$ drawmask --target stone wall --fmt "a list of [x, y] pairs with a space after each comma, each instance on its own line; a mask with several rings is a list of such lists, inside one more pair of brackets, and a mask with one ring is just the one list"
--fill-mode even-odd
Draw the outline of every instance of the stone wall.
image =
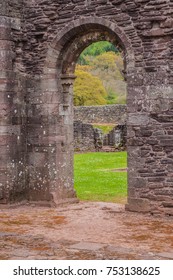
[[22, 11], [23, 11], [23, 0], [1, 0], [0, 3], [0, 204], [5, 204], [9, 202], [14, 202], [26, 199], [28, 190], [26, 182], [26, 113], [24, 100], [26, 91], [25, 84], [25, 78], [23, 74], [18, 71], [18, 62], [21, 66], [22, 56], [20, 51], [20, 60], [17, 59], [17, 54], [19, 51], [18, 45], [22, 46], [21, 37], [22, 32], [21, 21], [23, 17]]
[[[126, 125], [127, 117], [127, 105], [107, 105], [105, 106], [86, 106], [74, 107], [74, 147], [75, 151], [101, 151], [105, 149], [109, 150], [108, 146], [110, 146], [110, 151], [118, 149], [126, 149], [127, 135], [127, 129]], [[97, 124], [95, 123], [102, 124], [114, 124], [115, 128], [107, 134], [105, 136], [102, 131], [94, 128], [91, 124]]]
[[77, 152], [91, 151], [95, 151], [95, 131], [92, 125], [90, 124], [85, 124], [80, 121], [74, 121], [74, 151]]
[[84, 123], [98, 123], [103, 124], [107, 123], [116, 124], [123, 124], [126, 122], [127, 118], [127, 106], [125, 105], [107, 105], [105, 106], [83, 106], [75, 107], [74, 110], [74, 120], [79, 120], [83, 122]]
[[1, 102], [0, 142], [1, 156], [0, 183], [1, 203], [7, 203], [21, 199], [49, 202], [57, 204], [63, 200], [73, 200], [75, 194], [73, 186], [73, 88], [75, 64], [80, 54], [91, 43], [102, 40], [110, 41], [120, 49], [124, 58], [124, 73], [127, 83], [128, 96], [127, 101], [127, 113], [128, 183], [128, 210], [173, 215], [173, 86], [173, 61], [172, 57], [173, 49], [173, 0], [167, 0], [152, 1], [148, 0], [89, 0], [63, 0], [31, 0], [0, 0], [0, 80]]
[[81, 152], [88, 151], [92, 152], [99, 151], [113, 151], [124, 150], [126, 149], [127, 141], [127, 126], [125, 125], [118, 125], [112, 129], [109, 133], [104, 135], [101, 129], [96, 128], [91, 124], [87, 124], [83, 123], [80, 121], [74, 121], [74, 151], [77, 152]]
[[114, 128], [106, 135], [105, 136], [103, 141], [103, 145], [107, 146], [111, 146], [115, 148], [117, 150], [125, 150], [127, 145], [127, 128], [126, 124], [124, 125], [118, 125]]

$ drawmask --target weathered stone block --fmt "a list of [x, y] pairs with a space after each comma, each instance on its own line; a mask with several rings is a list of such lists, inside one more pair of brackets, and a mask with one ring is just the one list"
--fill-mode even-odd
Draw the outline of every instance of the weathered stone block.
[[138, 113], [140, 114], [135, 114], [129, 113], [128, 116], [128, 124], [131, 125], [139, 126], [148, 125], [149, 121], [149, 116], [146, 114]]
[[136, 212], [150, 212], [151, 208], [151, 202], [147, 199], [133, 198], [129, 198], [128, 200], [128, 204], [126, 206], [126, 210]]

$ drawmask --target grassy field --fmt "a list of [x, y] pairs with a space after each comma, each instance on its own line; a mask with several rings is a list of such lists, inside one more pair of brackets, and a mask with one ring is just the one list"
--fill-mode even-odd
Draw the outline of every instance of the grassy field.
[[127, 152], [101, 153], [93, 153], [75, 154], [74, 159], [75, 164], [74, 165], [75, 188], [77, 193], [78, 198], [81, 200], [101, 201], [121, 203], [126, 203], [127, 191], [127, 172], [120, 172], [115, 169], [127, 168]]

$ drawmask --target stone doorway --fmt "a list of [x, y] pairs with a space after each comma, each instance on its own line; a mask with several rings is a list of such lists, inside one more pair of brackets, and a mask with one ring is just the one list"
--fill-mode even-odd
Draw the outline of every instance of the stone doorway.
[[[124, 74], [126, 79], [128, 79], [128, 72], [135, 71], [134, 64], [134, 53], [125, 35], [119, 29], [116, 25], [108, 21], [95, 18], [90, 18], [86, 20], [78, 20], [74, 22], [73, 26], [66, 27], [58, 37], [54, 41], [49, 49], [47, 59], [42, 78], [41, 83], [47, 97], [53, 96], [52, 106], [56, 112], [51, 112], [51, 118], [54, 116], [57, 120], [57, 129], [54, 127], [51, 133], [56, 133], [52, 139], [56, 142], [56, 152], [52, 154], [52, 165], [48, 171], [49, 177], [53, 170], [55, 170], [53, 177], [49, 184], [50, 188], [49, 190], [56, 204], [66, 201], [71, 201], [75, 200], [75, 196], [73, 182], [73, 85], [75, 78], [74, 72], [77, 60], [83, 50], [93, 42], [102, 41], [108, 41], [121, 50], [124, 61]], [[49, 131], [52, 129], [49, 124]]]
[[172, 128], [173, 118], [173, 97], [172, 52], [173, 48], [172, 37], [172, 5], [170, 1], [154, 4], [148, 1], [131, 3], [122, 1], [66, 1], [59, 3], [53, 0], [50, 5], [46, 2], [34, 0], [16, 4], [11, 1], [3, 6], [0, 25], [2, 31], [0, 35], [1, 53], [0, 57], [2, 69], [0, 79], [1, 102], [2, 108], [1, 112], [0, 143], [1, 152], [0, 185], [0, 204], [6, 204], [22, 200], [53, 204], [76, 200], [73, 188], [73, 162], [72, 157], [73, 121], [72, 98], [75, 65], [77, 58], [82, 50], [91, 43], [100, 40], [106, 40], [121, 48], [125, 58], [125, 72], [128, 89], [128, 97], [127, 101], [128, 119], [127, 143], [128, 153], [128, 204], [126, 209], [139, 212], [162, 213], [168, 215], [173, 215], [173, 159], [173, 132]]
[[127, 174], [126, 149], [126, 105], [122, 103], [126, 101], [126, 83], [124, 79], [124, 62], [120, 51], [108, 41], [101, 41], [91, 44], [81, 53], [76, 63], [75, 73], [76, 77], [73, 88], [74, 112], [74, 185], [78, 199], [80, 200], [103, 201], [126, 204], [127, 202]]

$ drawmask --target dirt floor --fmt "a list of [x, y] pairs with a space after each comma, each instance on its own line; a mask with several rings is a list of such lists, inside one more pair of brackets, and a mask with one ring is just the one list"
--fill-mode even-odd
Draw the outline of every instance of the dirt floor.
[[112, 203], [92, 202], [82, 202], [57, 208], [41, 208], [24, 206], [13, 209], [0, 209], [0, 259], [11, 259], [15, 260], [20, 259], [48, 259], [71, 260], [96, 259], [100, 260], [109, 259], [173, 259], [173, 218], [160, 218], [135, 213], [125, 212], [124, 206]]

